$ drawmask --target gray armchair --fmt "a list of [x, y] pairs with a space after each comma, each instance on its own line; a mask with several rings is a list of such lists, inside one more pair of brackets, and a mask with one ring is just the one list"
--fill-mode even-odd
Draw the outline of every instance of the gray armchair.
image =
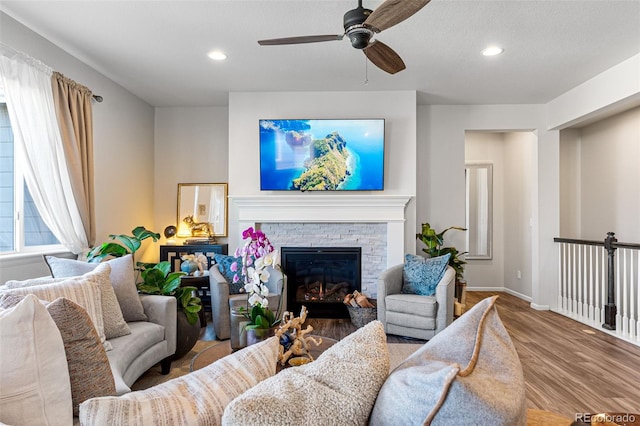
[[[229, 294], [229, 285], [224, 277], [219, 271], [215, 264], [210, 270], [210, 288], [213, 326], [217, 338], [222, 340], [231, 338], [231, 346], [234, 350], [242, 346], [240, 328], [240, 322], [232, 317], [232, 309], [247, 306], [247, 293], [235, 294]], [[269, 267], [270, 277], [266, 284], [269, 289], [269, 308], [275, 312], [276, 318], [280, 318], [286, 307], [286, 277], [281, 270]]]
[[426, 340], [430, 339], [452, 322], [453, 318], [455, 282], [455, 270], [449, 266], [436, 288], [436, 294], [432, 296], [426, 296], [401, 293], [403, 282], [403, 263], [389, 268], [380, 276], [377, 286], [377, 309], [378, 319], [383, 323], [386, 333]]

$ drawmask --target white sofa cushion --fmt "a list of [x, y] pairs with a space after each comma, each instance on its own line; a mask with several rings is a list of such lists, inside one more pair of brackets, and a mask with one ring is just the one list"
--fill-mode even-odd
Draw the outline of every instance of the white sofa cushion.
[[63, 297], [76, 303], [85, 309], [91, 319], [106, 350], [111, 350], [111, 345], [106, 340], [104, 329], [104, 324], [101, 301], [100, 283], [104, 278], [108, 279], [109, 273], [109, 268], [101, 268], [81, 276], [72, 277], [62, 281], [48, 284], [9, 289], [2, 289], [2, 293], [7, 294], [22, 295], [33, 294], [41, 300], [51, 302], [58, 298]]
[[261, 381], [275, 374], [279, 345], [277, 337], [273, 337], [227, 356], [199, 370], [145, 390], [133, 392], [117, 397], [103, 397], [91, 399], [80, 405], [80, 422], [84, 425], [103, 424], [116, 425], [177, 426], [194, 424], [211, 425], [219, 425], [225, 408], [232, 400]]
[[[138, 296], [136, 285], [133, 258], [130, 254], [103, 262], [111, 266], [110, 280], [113, 287], [125, 321], [143, 321], [148, 320]], [[51, 256], [44, 256], [45, 260], [50, 269], [53, 277], [71, 277], [85, 274], [97, 268], [102, 263], [92, 263], [64, 258], [59, 258]]]
[[[111, 271], [111, 266], [107, 263], [102, 263], [93, 271], [101, 272], [107, 269], [110, 271], [106, 274], [101, 274], [95, 278], [98, 279], [101, 296], [101, 303], [103, 318], [104, 333], [107, 340], [116, 337], [122, 336], [130, 333], [130, 329], [125, 321], [110, 279]], [[7, 281], [0, 289], [4, 289], [23, 288], [42, 285], [58, 283], [66, 280], [70, 277], [61, 278], [47, 277], [38, 277], [40, 278], [29, 279], [21, 281], [13, 280]]]
[[372, 412], [370, 426], [399, 425], [453, 425], [479, 424], [496, 425], [526, 425], [526, 402], [524, 380], [520, 361], [508, 333], [499, 318], [495, 305], [497, 296], [483, 300], [437, 335], [396, 368], [389, 376], [381, 389]]
[[129, 323], [132, 333], [109, 340], [113, 349], [107, 352], [107, 354], [116, 383], [116, 394], [119, 395], [129, 392], [130, 390], [123, 378], [127, 375], [127, 370], [134, 362], [138, 358], [150, 348], [165, 339], [165, 329], [161, 325], [150, 322], [142, 321]]
[[381, 321], [372, 321], [328, 349], [313, 362], [305, 365], [285, 369], [276, 375], [260, 383], [231, 402], [225, 410], [222, 425], [328, 425], [361, 425], [366, 424], [377, 394], [389, 372], [389, 357], [384, 330]]
[[70, 382], [63, 341], [56, 325], [44, 305], [40, 303], [36, 297], [31, 295], [26, 297], [11, 309], [0, 309], [0, 375], [2, 382], [0, 389], [0, 422], [13, 425], [72, 424], [72, 402]]

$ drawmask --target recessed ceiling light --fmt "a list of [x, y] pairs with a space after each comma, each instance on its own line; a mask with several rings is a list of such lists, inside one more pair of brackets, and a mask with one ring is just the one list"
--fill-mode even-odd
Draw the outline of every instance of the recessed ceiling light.
[[213, 51], [208, 54], [208, 55], [211, 59], [219, 61], [224, 60], [227, 58], [227, 55], [221, 51]]
[[496, 46], [490, 46], [481, 51], [484, 56], [495, 56], [500, 54], [503, 53], [504, 49], [500, 47]]

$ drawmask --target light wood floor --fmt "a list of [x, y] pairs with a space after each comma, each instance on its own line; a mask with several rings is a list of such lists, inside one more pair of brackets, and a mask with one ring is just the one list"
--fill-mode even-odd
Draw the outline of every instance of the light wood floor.
[[[523, 367], [529, 408], [551, 411], [573, 419], [577, 413], [619, 412], [630, 413], [640, 413], [640, 348], [565, 317], [549, 311], [537, 311], [529, 307], [529, 303], [505, 293], [481, 292], [467, 292], [467, 308], [486, 297], [498, 294], [497, 308], [500, 316], [514, 343]], [[314, 328], [314, 333], [339, 340], [356, 330], [349, 320], [307, 319]], [[407, 339], [397, 336], [387, 336], [388, 343], [408, 343], [421, 344], [425, 341]], [[213, 341], [214, 336], [210, 322], [200, 339]]]
[[524, 373], [528, 407], [552, 411], [573, 419], [577, 413], [619, 412], [640, 413], [640, 348], [563, 316], [549, 311], [537, 311], [529, 307], [529, 303], [505, 293], [468, 292], [467, 301], [470, 306], [482, 299], [496, 294], [500, 295], [497, 304], [498, 313], [510, 335], [520, 358]]

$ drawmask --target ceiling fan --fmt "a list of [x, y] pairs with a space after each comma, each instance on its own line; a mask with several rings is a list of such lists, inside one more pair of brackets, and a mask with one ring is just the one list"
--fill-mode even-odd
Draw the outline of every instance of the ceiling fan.
[[346, 34], [354, 48], [361, 49], [369, 60], [375, 65], [387, 73], [394, 74], [405, 69], [406, 65], [395, 51], [385, 44], [377, 40], [371, 40], [373, 35], [393, 26], [409, 18], [426, 5], [431, 0], [387, 0], [374, 11], [362, 7], [362, 0], [358, 0], [358, 7], [348, 11], [344, 14], [343, 22], [345, 33], [337, 35], [315, 35], [259, 40], [258, 44], [262, 46], [297, 44], [342, 40]]

